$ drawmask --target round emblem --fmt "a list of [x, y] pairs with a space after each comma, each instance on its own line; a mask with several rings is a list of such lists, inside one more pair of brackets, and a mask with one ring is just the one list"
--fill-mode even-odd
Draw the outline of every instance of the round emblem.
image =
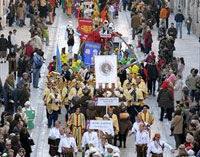
[[100, 71], [102, 75], [106, 76], [110, 75], [113, 71], [113, 67], [112, 63], [111, 63], [107, 61], [106, 61], [101, 64], [100, 65]]

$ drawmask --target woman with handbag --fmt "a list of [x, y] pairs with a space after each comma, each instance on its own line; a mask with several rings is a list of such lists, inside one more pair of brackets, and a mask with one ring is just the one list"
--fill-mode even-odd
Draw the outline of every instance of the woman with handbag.
[[27, 128], [23, 127], [20, 131], [20, 142], [22, 146], [25, 150], [26, 152], [25, 157], [30, 157], [31, 151], [32, 153], [31, 145], [33, 145], [33, 140], [31, 139], [29, 134]]

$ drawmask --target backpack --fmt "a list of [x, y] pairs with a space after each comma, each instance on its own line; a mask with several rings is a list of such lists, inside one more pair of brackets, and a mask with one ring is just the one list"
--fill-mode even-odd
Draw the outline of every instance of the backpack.
[[35, 67], [36, 69], [40, 69], [41, 68], [43, 63], [41, 59], [37, 57], [36, 58], [35, 63]]
[[29, 10], [30, 14], [34, 14], [35, 11], [34, 10], [33, 6], [30, 6]]
[[153, 43], [153, 41], [152, 37], [149, 37], [147, 40], [148, 45], [149, 44]]

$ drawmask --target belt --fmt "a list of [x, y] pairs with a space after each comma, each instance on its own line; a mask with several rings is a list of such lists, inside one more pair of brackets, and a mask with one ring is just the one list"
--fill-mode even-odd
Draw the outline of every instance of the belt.
[[147, 146], [147, 144], [136, 144], [136, 146], [141, 147]]
[[151, 152], [151, 154], [156, 155], [163, 155], [163, 153], [158, 153], [160, 154]]

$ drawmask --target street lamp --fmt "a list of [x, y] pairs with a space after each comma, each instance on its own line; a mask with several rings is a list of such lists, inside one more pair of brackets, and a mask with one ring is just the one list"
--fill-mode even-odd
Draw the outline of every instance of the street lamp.
[[199, 16], [198, 12], [199, 4], [200, 3], [199, 0], [197, 0], [197, 19], [197, 23], [199, 23], [199, 17], [198, 16]]

